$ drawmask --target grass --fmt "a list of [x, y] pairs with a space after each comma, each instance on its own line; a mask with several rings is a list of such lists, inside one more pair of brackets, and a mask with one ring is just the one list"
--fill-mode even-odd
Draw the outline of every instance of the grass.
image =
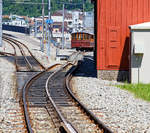
[[134, 93], [137, 98], [140, 98], [147, 101], [150, 101], [150, 84], [141, 84], [143, 83], [137, 84], [129, 84], [125, 83], [124, 85], [117, 85], [117, 87], [127, 90], [133, 93]]

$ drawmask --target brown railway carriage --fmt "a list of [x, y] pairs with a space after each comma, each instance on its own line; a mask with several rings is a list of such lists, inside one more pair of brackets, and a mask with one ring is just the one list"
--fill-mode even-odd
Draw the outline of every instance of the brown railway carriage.
[[94, 34], [85, 32], [75, 32], [70, 35], [72, 36], [71, 43], [71, 48], [76, 48], [78, 50], [91, 50], [89, 49], [93, 50], [95, 45], [94, 40]]

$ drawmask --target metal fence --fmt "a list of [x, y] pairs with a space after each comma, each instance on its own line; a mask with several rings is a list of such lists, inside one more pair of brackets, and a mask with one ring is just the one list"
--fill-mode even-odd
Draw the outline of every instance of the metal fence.
[[30, 34], [30, 28], [26, 27], [17, 26], [9, 25], [2, 24], [2, 29], [4, 30], [18, 32], [28, 34]]

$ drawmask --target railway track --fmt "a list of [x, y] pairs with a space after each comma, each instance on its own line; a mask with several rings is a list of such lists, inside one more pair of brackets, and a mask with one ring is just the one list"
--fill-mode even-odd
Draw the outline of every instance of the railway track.
[[[85, 108], [85, 106], [78, 101], [74, 96], [70, 90], [69, 86], [69, 82], [71, 78], [71, 74], [76, 68], [78, 63], [79, 57], [81, 60], [81, 55], [78, 53], [73, 53], [66, 64], [60, 66], [58, 64], [49, 68], [30, 79], [24, 87], [23, 92], [23, 104], [26, 123], [28, 132], [32, 133], [33, 132], [47, 132], [52, 133], [63, 132], [78, 133], [76, 132], [83, 133], [91, 132], [104, 133], [110, 133], [112, 132], [89, 111]], [[51, 69], [55, 67], [56, 67], [55, 71], [51, 71], [53, 70]]]
[[[37, 60], [35, 56], [33, 56], [33, 55], [29, 49], [26, 45], [17, 40], [12, 38], [5, 35], [3, 35], [3, 40], [7, 42], [7, 43], [11, 45], [14, 51], [14, 53], [12, 55], [14, 55], [15, 59], [15, 61], [17, 72], [33, 71], [41, 71], [45, 70], [45, 67]], [[9, 53], [5, 53], [3, 54], [8, 54], [10, 55]]]
[[[3, 35], [3, 40], [7, 42], [12, 48], [13, 49], [12, 53], [2, 52], [0, 52], [1, 56], [2, 55], [14, 56], [16, 69], [17, 72], [31, 72], [35, 71], [34, 73], [45, 70], [45, 67], [41, 64], [39, 62], [32, 54], [26, 45], [14, 39], [7, 36]], [[5, 121], [3, 124], [4, 127], [2, 131], [1, 128], [1, 123], [0, 126], [0, 132], [15, 132], [26, 133], [28, 132], [27, 129], [24, 114], [24, 112], [22, 107], [22, 103], [23, 102], [19, 103], [20, 102], [17, 98], [17, 100], [10, 101], [13, 102], [12, 106], [6, 111], [7, 115], [7, 116], [5, 119], [6, 123]], [[6, 129], [4, 125], [6, 125], [7, 128]], [[33, 73], [30, 74], [33, 75]]]
[[[33, 132], [49, 132], [51, 133], [56, 132], [56, 128], [54, 126], [51, 116], [54, 116], [53, 111], [47, 110], [51, 104], [48, 103], [47, 100], [45, 88], [45, 84], [47, 79], [52, 72], [52, 69], [57, 69], [60, 65], [61, 64], [57, 64], [49, 68], [45, 71], [41, 72], [29, 80], [25, 86], [24, 85], [23, 94], [23, 103], [24, 111], [28, 132], [32, 133]], [[57, 118], [56, 119], [57, 121]]]
[[14, 56], [16, 55], [11, 53], [5, 52], [0, 52], [1, 55], [6, 55], [10, 56]]

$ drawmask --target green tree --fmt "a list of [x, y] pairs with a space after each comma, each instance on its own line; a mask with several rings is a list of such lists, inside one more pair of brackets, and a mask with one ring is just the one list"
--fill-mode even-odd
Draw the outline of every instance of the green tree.
[[[42, 5], [40, 4], [26, 4], [22, 3], [26, 0], [16, 0], [16, 4], [14, 1], [13, 4], [11, 0], [3, 0], [3, 15], [15, 14], [18, 15], [25, 15], [25, 16], [27, 15], [31, 17], [34, 17], [41, 16], [42, 12]], [[67, 2], [76, 3], [82, 3], [83, 0], [51, 0], [51, 11], [52, 13], [56, 11], [57, 10], [62, 10], [62, 4], [58, 3], [61, 2], [65, 2], [69, 3]], [[79, 4], [75, 5], [65, 5], [65, 9], [72, 10], [77, 9], [81, 9], [82, 11], [82, 4]], [[85, 5], [85, 11], [89, 11], [93, 10], [93, 6], [90, 2], [89, 0], [86, 0]], [[40, 3], [43, 1], [41, 0], [30, 0], [31, 3]], [[45, 4], [45, 14], [48, 14], [48, 9], [47, 11], [48, 7], [47, 8], [48, 4]], [[48, 3], [48, 0], [44, 0], [45, 3]], [[18, 2], [23, 2], [21, 3], [17, 3]]]

